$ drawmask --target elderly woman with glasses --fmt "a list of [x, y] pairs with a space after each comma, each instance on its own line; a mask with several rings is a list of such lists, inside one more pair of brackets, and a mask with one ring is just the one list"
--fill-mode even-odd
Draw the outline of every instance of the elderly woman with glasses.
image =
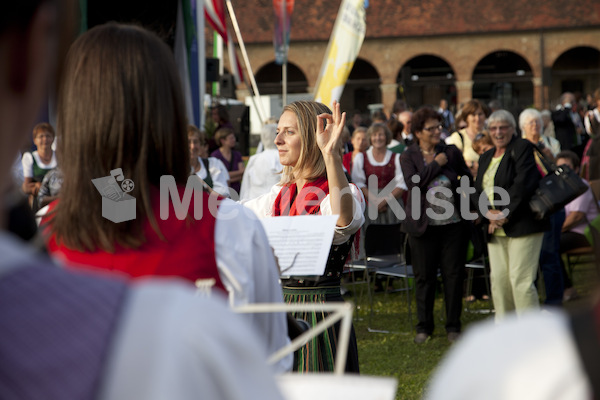
[[414, 341], [419, 344], [427, 341], [434, 331], [434, 319], [433, 312], [438, 270], [440, 268], [443, 281], [446, 312], [446, 328], [448, 340], [452, 342], [457, 339], [461, 330], [461, 317], [464, 267], [467, 247], [467, 230], [461, 214], [460, 200], [456, 190], [462, 177], [472, 181], [470, 172], [459, 149], [453, 145], [447, 145], [440, 139], [442, 133], [441, 116], [433, 108], [425, 107], [420, 109], [413, 115], [412, 124], [417, 141], [406, 149], [401, 156], [400, 163], [410, 193], [407, 199], [407, 215], [401, 229], [407, 233], [416, 280], [416, 295], [418, 322]]
[[550, 160], [554, 160], [554, 158], [561, 150], [560, 142], [556, 139], [543, 134], [543, 123], [542, 114], [537, 110], [533, 108], [526, 108], [519, 116], [519, 128], [521, 129], [523, 138], [528, 140], [541, 151], [546, 158]]
[[[546, 295], [544, 304], [558, 305], [562, 304], [564, 292], [563, 274], [561, 265], [560, 250], [561, 230], [565, 217], [565, 213], [563, 209], [550, 215], [549, 220], [551, 228], [544, 233], [539, 262], [540, 268], [543, 275]], [[522, 132], [522, 137], [532, 143], [540, 151], [534, 153], [537, 169], [543, 177], [547, 172], [543, 162], [544, 157], [547, 161], [553, 161], [561, 149], [560, 142], [554, 138], [548, 137], [543, 134], [543, 124], [542, 115], [537, 109], [529, 108], [521, 112], [519, 116], [519, 126]]]
[[479, 210], [485, 220], [484, 224], [488, 237], [488, 249], [491, 273], [491, 288], [496, 314], [496, 320], [502, 319], [508, 312], [514, 311], [518, 313], [531, 308], [539, 308], [538, 294], [534, 282], [537, 272], [539, 256], [542, 244], [543, 232], [550, 228], [547, 220], [539, 221], [535, 219], [528, 204], [538, 185], [541, 176], [537, 169], [533, 151], [533, 146], [529, 141], [515, 136], [516, 123], [514, 118], [507, 110], [497, 110], [488, 118], [488, 128], [494, 147], [481, 156], [475, 187], [480, 200], [487, 200], [487, 207]]

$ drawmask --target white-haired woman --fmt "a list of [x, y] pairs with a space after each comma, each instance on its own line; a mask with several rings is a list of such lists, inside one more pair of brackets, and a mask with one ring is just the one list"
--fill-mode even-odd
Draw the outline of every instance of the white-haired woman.
[[[544, 279], [546, 295], [545, 304], [554, 305], [558, 305], [562, 304], [564, 291], [564, 286], [560, 255], [560, 246], [561, 230], [565, 217], [565, 213], [563, 209], [549, 216], [551, 228], [544, 233], [541, 251], [539, 259], [539, 263]], [[545, 161], [549, 162], [553, 161], [556, 156], [561, 151], [560, 142], [554, 138], [548, 137], [542, 133], [543, 127], [543, 123], [542, 114], [534, 108], [527, 108], [519, 116], [519, 125], [522, 132], [522, 136], [534, 145], [541, 153], [545, 159], [544, 161], [541, 155], [535, 151], [534, 155], [538, 170], [543, 177], [548, 172], [544, 165]]]
[[515, 136], [516, 123], [514, 118], [507, 110], [497, 110], [488, 117], [488, 128], [494, 147], [481, 156], [475, 187], [478, 195], [484, 193], [489, 202], [489, 211], [480, 210], [484, 217], [488, 235], [488, 249], [491, 273], [491, 287], [497, 320], [503, 318], [508, 312], [515, 311], [519, 313], [531, 308], [539, 308], [538, 292], [534, 284], [537, 273], [539, 256], [542, 244], [543, 232], [549, 228], [548, 220], [540, 221], [535, 219], [528, 204], [538, 185], [541, 176], [536, 166], [532, 144], [528, 141]]
[[535, 146], [550, 160], [554, 160], [554, 158], [561, 150], [560, 142], [556, 139], [543, 134], [543, 121], [542, 114], [537, 110], [533, 108], [526, 108], [519, 116], [519, 127], [522, 133], [522, 137], [530, 141]]

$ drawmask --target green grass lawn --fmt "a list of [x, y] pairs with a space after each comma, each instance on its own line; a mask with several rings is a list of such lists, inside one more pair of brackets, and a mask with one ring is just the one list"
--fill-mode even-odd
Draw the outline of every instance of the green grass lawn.
[[[357, 336], [361, 374], [379, 376], [391, 376], [396, 378], [398, 382], [397, 399], [418, 399], [422, 398], [429, 377], [451, 345], [447, 340], [444, 325], [443, 301], [441, 296], [437, 297], [435, 306], [436, 324], [434, 335], [426, 344], [418, 345], [413, 343], [416, 320], [416, 308], [413, 295], [411, 303], [412, 313], [412, 325], [409, 321], [406, 295], [402, 292], [388, 294], [380, 293], [375, 294], [373, 304], [374, 314], [371, 327], [390, 330], [396, 333], [374, 333], [368, 331], [369, 310], [366, 292], [361, 295], [361, 286], [348, 287], [355, 292], [355, 296], [347, 296], [347, 300], [356, 301], [356, 308], [354, 318], [354, 325]], [[566, 304], [567, 309], [589, 301], [593, 294], [598, 280], [598, 275], [593, 264], [577, 265], [573, 274], [574, 285], [580, 294], [579, 298]], [[463, 329], [468, 329], [469, 325], [489, 318], [493, 318], [493, 314], [462, 312]], [[484, 301], [477, 301], [469, 305], [473, 310], [484, 309], [489, 305]], [[543, 285], [540, 289], [540, 295], [543, 296]]]

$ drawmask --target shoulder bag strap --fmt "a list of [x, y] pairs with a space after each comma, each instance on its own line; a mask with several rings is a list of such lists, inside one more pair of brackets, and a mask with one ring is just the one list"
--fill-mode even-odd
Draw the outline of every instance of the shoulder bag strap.
[[209, 162], [208, 158], [201, 158], [203, 164], [207, 172], [207, 175], [205, 179], [204, 180], [207, 185], [211, 188], [213, 188], [213, 181], [210, 172], [209, 166]]

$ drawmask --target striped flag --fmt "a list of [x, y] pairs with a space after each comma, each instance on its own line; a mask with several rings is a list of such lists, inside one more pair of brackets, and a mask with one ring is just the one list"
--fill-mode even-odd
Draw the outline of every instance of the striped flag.
[[294, 4], [294, 0], [273, 0], [273, 5], [275, 16], [274, 43], [275, 51], [275, 60], [277, 64], [282, 65], [287, 61], [287, 57], [289, 45], [291, 25], [291, 15], [293, 11]]
[[241, 66], [239, 62], [233, 41], [229, 39], [231, 36], [226, 24], [224, 1], [222, 0], [204, 0], [204, 10], [206, 18], [213, 29], [223, 38], [223, 42], [227, 45], [230, 64], [230, 70], [234, 77], [236, 85], [243, 82], [243, 74]]
[[342, 0], [338, 14], [326, 52], [317, 83], [314, 100], [330, 106], [334, 100], [339, 101], [348, 77], [362, 45], [366, 31], [366, 23], [365, 0]]

